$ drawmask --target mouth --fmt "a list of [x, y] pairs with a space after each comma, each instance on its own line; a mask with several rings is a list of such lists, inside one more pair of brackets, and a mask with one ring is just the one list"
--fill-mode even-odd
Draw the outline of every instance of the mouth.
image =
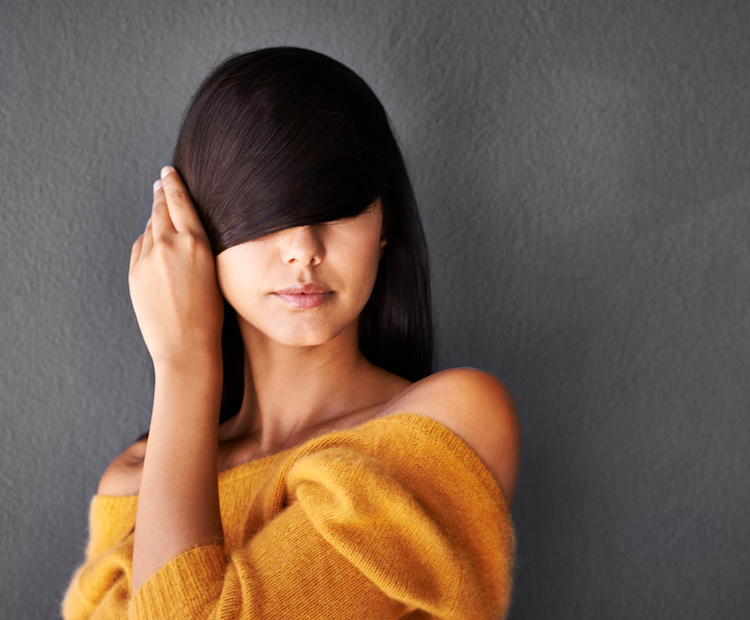
[[293, 285], [275, 292], [275, 293], [280, 295], [311, 294], [324, 294], [332, 292], [331, 289], [322, 284], [308, 283], [303, 285], [299, 284]]
[[328, 301], [334, 293], [329, 288], [323, 285], [310, 283], [302, 285], [295, 285], [273, 292], [276, 296], [290, 306], [298, 308], [314, 308], [319, 306]]

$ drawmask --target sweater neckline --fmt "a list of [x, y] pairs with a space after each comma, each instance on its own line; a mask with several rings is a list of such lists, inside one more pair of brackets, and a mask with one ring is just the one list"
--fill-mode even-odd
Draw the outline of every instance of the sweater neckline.
[[282, 460], [297, 451], [324, 438], [328, 440], [335, 439], [337, 435], [359, 431], [365, 427], [394, 418], [409, 416], [413, 417], [420, 426], [431, 423], [439, 426], [449, 433], [454, 434], [448, 429], [428, 416], [406, 412], [399, 412], [373, 418], [349, 428], [324, 431], [292, 447], [236, 465], [218, 472], [218, 479], [220, 483], [239, 476], [244, 476], [254, 471], [272, 466], [276, 462]]
[[[373, 418], [349, 428], [324, 431], [298, 444], [274, 453], [244, 462], [218, 472], [219, 482], [252, 471], [273, 465], [276, 461], [280, 460], [305, 447], [324, 438], [328, 440], [333, 439], [338, 435], [359, 431], [365, 427], [394, 418], [405, 416], [410, 416], [427, 420], [436, 424], [440, 424], [426, 416], [405, 412], [398, 412]], [[443, 426], [448, 433], [452, 432]]]
[[[335, 440], [336, 436], [362, 430], [368, 426], [385, 423], [396, 423], [407, 420], [412, 428], [446, 446], [483, 484], [491, 496], [505, 502], [502, 492], [493, 475], [475, 451], [455, 433], [441, 423], [425, 415], [408, 412], [397, 412], [371, 419], [350, 428], [334, 430], [315, 436], [300, 444], [281, 451], [242, 463], [218, 472], [218, 480], [219, 484], [243, 477], [262, 469], [270, 467], [275, 463], [289, 457], [295, 452], [306, 448], [314, 442]], [[138, 494], [133, 495], [111, 496], [94, 495], [100, 500], [137, 500]]]

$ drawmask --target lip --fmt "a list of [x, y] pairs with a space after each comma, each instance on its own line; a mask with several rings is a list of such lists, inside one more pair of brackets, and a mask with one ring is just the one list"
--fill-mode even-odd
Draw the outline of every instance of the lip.
[[331, 289], [321, 284], [313, 283], [308, 283], [303, 285], [299, 284], [294, 285], [275, 291], [276, 294], [283, 295], [311, 294], [322, 293], [327, 293], [331, 292]]
[[302, 285], [294, 285], [274, 292], [272, 293], [291, 306], [299, 308], [314, 308], [319, 306], [329, 300], [331, 295], [333, 294], [331, 290], [323, 285], [309, 283]]

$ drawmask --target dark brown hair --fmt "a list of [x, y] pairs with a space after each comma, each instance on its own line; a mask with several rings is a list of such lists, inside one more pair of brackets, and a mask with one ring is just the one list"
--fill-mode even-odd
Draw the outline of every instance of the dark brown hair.
[[[210, 239], [215, 255], [232, 246], [288, 228], [355, 216], [380, 197], [388, 240], [373, 291], [359, 319], [359, 346], [370, 362], [415, 382], [432, 372], [433, 336], [427, 250], [413, 190], [385, 110], [368, 85], [349, 68], [323, 54], [299, 48], [278, 47], [236, 55], [225, 60], [202, 83], [185, 114], [172, 162], [184, 179]], [[226, 420], [238, 411], [243, 393], [242, 342], [234, 311], [226, 303], [223, 340], [224, 374], [221, 420]]]

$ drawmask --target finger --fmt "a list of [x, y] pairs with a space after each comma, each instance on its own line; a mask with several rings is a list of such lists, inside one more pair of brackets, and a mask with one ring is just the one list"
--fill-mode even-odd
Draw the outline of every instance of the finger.
[[129, 267], [129, 271], [132, 271], [134, 266], [140, 257], [141, 253], [142, 246], [143, 240], [143, 234], [137, 238], [132, 247], [131, 251]]
[[172, 166], [165, 166], [161, 172], [161, 179], [172, 223], [177, 232], [187, 232], [200, 233], [204, 231], [188, 191], [179, 174]]
[[141, 254], [139, 255], [143, 256], [149, 252], [154, 245], [153, 226], [153, 217], [147, 221], [146, 227], [142, 235]]
[[154, 195], [152, 207], [152, 212], [150, 220], [152, 225], [152, 233], [154, 238], [158, 238], [166, 234], [173, 233], [176, 231], [172, 221], [170, 211], [167, 204], [167, 200], [160, 179], [154, 183]]

